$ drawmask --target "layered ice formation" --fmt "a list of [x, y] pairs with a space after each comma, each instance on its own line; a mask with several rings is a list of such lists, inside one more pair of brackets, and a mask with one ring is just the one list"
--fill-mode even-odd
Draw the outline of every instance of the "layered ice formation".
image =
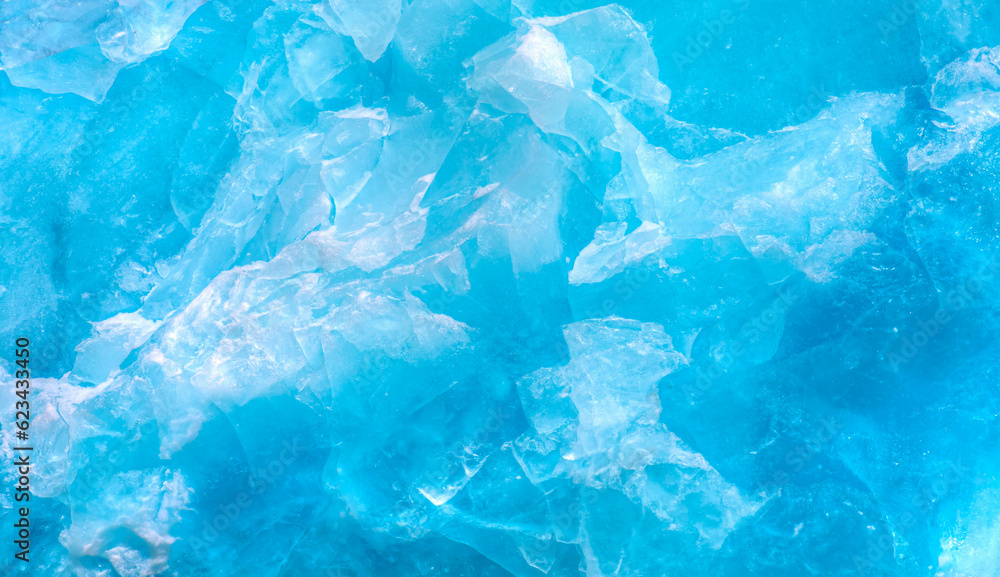
[[[704, 0], [319, 0], [8, 0], [0, 5], [0, 421], [0, 574], [40, 577], [663, 577], [1000, 577], [1000, 11], [987, 0]], [[31, 340], [31, 562], [15, 558], [18, 518], [15, 342]]]

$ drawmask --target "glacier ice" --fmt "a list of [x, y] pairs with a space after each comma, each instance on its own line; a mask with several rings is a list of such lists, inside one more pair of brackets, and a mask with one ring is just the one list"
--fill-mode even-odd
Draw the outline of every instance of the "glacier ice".
[[25, 565], [13, 553], [16, 372], [11, 347], [0, 350], [0, 573], [58, 577], [321, 576], [653, 577], [662, 575], [928, 577], [999, 577], [998, 382], [999, 346], [1000, 12], [982, 0], [822, 0], [805, 6], [776, 0], [645, 1], [551, 0], [85, 0], [81, 2], [9, 0], [0, 9], [0, 341], [32, 340], [32, 561]]
[[165, 2], [141, 0], [88, 0], [84, 2], [55, 1], [39, 4], [30, 0], [5, 2], [1, 11], [4, 21], [3, 30], [0, 34], [0, 65], [13, 85], [39, 89], [52, 94], [73, 93], [95, 101], [102, 100], [122, 68], [143, 61], [151, 55], [167, 48], [187, 19], [206, 0], [185, 0]]

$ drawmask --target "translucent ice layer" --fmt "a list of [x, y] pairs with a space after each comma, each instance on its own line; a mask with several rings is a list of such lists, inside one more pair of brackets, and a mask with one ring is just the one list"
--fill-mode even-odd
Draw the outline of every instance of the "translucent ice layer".
[[[0, 290], [0, 574], [40, 577], [399, 577], [657, 577], [669, 575], [744, 577], [1000, 577], [1000, 397], [996, 388], [1000, 351], [1000, 12], [986, 0], [651, 1], [543, 0], [132, 0], [9, 1], [0, 6]], [[17, 337], [31, 340], [31, 565], [13, 558], [15, 398]]]

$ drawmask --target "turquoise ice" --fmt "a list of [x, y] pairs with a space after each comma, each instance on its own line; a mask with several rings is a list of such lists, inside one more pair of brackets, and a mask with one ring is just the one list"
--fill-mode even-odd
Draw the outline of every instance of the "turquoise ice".
[[[0, 445], [0, 574], [40, 577], [663, 577], [1000, 577], [1000, 287], [1000, 12], [986, 0], [653, 1], [529, 0], [83, 0], [8, 0], [0, 10]], [[16, 338], [30, 337], [32, 381], [31, 563], [14, 559], [15, 357]]]

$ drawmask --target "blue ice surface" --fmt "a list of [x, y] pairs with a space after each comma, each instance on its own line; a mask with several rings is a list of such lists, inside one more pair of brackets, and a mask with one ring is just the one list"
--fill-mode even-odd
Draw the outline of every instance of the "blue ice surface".
[[[1000, 9], [988, 0], [621, 0], [288, 0], [6, 0], [0, 7], [0, 418], [0, 574], [42, 577], [663, 577], [998, 577], [1000, 561]], [[14, 340], [32, 339], [32, 540], [30, 565], [13, 559]]]

